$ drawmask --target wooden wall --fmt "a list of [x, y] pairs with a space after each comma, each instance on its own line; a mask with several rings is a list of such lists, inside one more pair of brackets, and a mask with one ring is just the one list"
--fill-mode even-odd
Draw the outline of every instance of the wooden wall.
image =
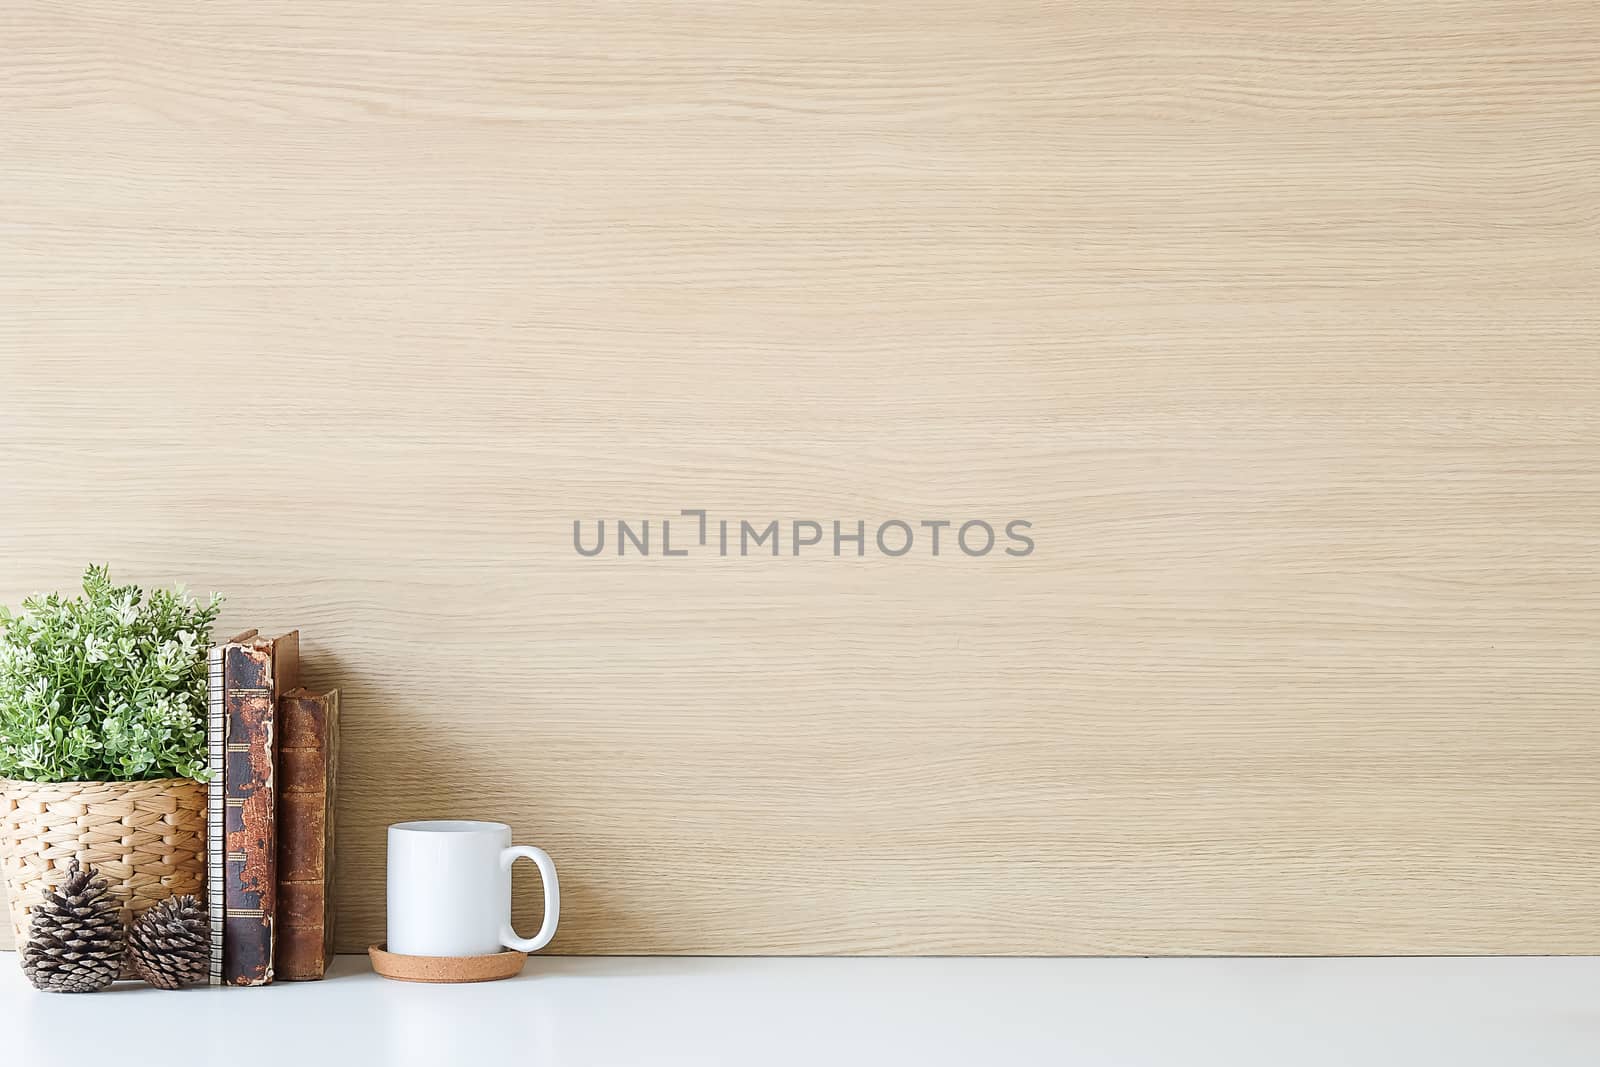
[[[346, 690], [339, 947], [352, 951], [382, 937], [383, 825], [420, 816], [496, 816], [557, 856], [567, 910], [554, 950], [571, 953], [1359, 953], [1600, 951], [1600, 714], [1600, 14], [1591, 3], [853, 2], [137, 2], [113, 5], [22, 0], [0, 11], [0, 602], [72, 583], [86, 561], [111, 561], [119, 578], [226, 591], [225, 628], [301, 626], [313, 681]], [[580, 558], [569, 545], [572, 519], [674, 517], [684, 507], [742, 518], [1032, 520], [1033, 555], [881, 557]]]

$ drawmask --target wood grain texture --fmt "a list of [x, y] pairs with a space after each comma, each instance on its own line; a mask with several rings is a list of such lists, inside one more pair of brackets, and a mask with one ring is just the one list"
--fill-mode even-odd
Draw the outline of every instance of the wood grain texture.
[[[344, 690], [338, 882], [342, 951], [382, 940], [384, 824], [419, 817], [500, 817], [558, 858], [565, 908], [554, 951], [573, 953], [1411, 953], [1600, 951], [1600, 800], [1593, 783], [1600, 738], [1600, 15], [1590, 3], [820, 3], [141, 3], [8, 3], [0, 32], [0, 602], [72, 583], [85, 561], [110, 560], [119, 578], [227, 591], [222, 630], [302, 628], [305, 685]], [[579, 559], [569, 547], [572, 519], [668, 517], [697, 506], [729, 518], [1033, 520], [1032, 557]], [[277, 469], [270, 511], [226, 493], [232, 469]], [[519, 881], [523, 929], [538, 905]]]

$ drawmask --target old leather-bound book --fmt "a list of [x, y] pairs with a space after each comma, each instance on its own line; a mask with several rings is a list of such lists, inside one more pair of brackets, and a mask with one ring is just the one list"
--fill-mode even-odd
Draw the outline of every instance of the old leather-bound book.
[[284, 695], [279, 701], [278, 848], [278, 879], [275, 978], [282, 980], [317, 980], [323, 978], [333, 952], [334, 917], [332, 904], [335, 789], [338, 749], [339, 691], [318, 694], [299, 688]]
[[226, 732], [223, 788], [225, 849], [222, 982], [235, 985], [263, 985], [273, 980], [277, 866], [275, 769], [277, 741], [276, 710], [279, 694], [298, 686], [298, 631], [272, 639], [261, 638], [252, 631], [222, 645], [222, 701]]

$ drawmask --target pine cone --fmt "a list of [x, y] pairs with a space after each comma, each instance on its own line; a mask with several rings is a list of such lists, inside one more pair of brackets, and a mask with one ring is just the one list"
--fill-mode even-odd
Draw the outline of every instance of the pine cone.
[[205, 982], [209, 976], [210, 946], [210, 926], [206, 910], [194, 896], [183, 895], [167, 898], [150, 908], [133, 923], [128, 935], [128, 948], [135, 971], [150, 984], [163, 989], [176, 989], [185, 985]]
[[126, 940], [118, 902], [109, 895], [107, 883], [89, 867], [81, 867], [75, 859], [70, 865], [66, 881], [52, 891], [45, 891], [42, 901], [31, 909], [29, 936], [23, 955], [23, 970], [36, 989], [49, 992], [92, 992], [107, 988], [120, 976]]

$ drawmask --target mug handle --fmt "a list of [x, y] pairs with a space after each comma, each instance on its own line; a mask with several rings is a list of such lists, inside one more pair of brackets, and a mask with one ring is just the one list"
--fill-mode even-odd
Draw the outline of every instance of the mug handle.
[[531, 846], [511, 846], [501, 850], [500, 863], [503, 870], [509, 871], [517, 858], [532, 859], [539, 869], [544, 895], [544, 918], [538, 934], [532, 940], [518, 937], [510, 922], [509, 915], [501, 927], [500, 938], [503, 946], [526, 953], [536, 952], [547, 945], [555, 935], [559, 919], [560, 897], [556, 870], [552, 859], [544, 850]]

